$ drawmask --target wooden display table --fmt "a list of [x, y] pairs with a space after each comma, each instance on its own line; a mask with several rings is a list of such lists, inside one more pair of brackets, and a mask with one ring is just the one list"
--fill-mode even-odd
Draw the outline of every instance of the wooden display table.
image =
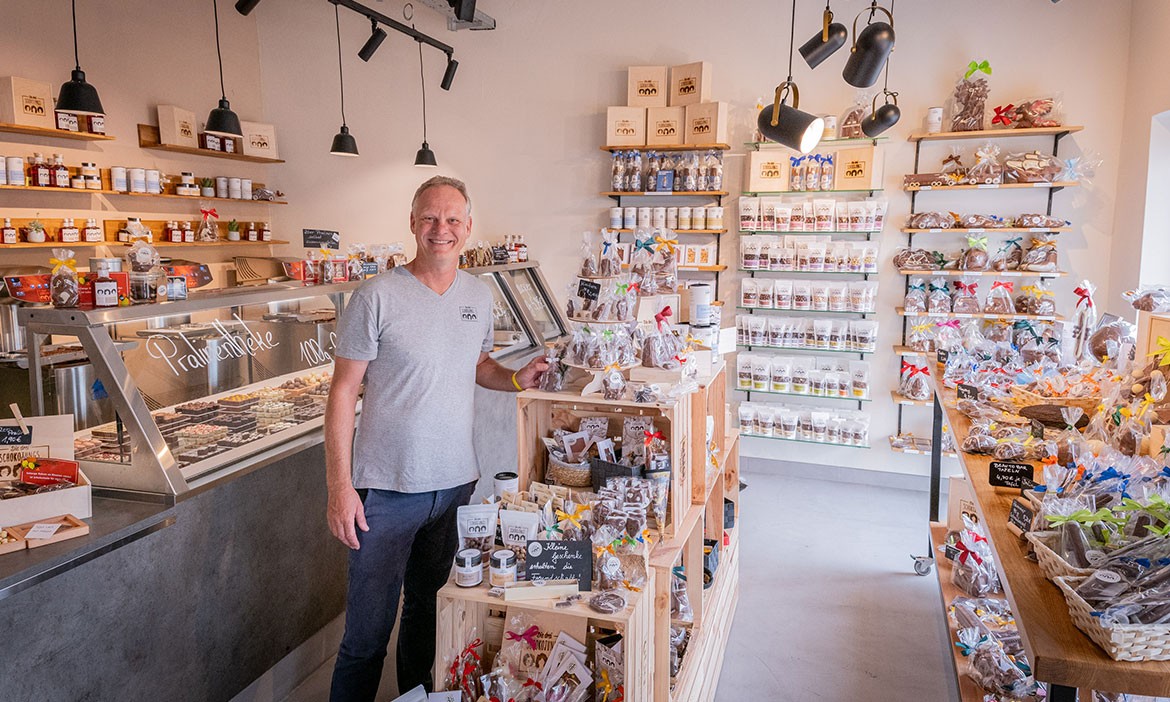
[[[1037, 565], [1027, 559], [1028, 545], [1008, 530], [1008, 517], [1013, 497], [1019, 496], [1019, 491], [989, 485], [990, 457], [959, 452], [959, 461], [975, 493], [977, 510], [994, 550], [1006, 596], [1014, 613], [1035, 678], [1054, 686], [1049, 695], [1049, 702], [1062, 702], [1076, 699], [1076, 688], [1086, 691], [1095, 690], [1163, 697], [1170, 696], [1170, 662], [1115, 662], [1073, 624], [1064, 598], [1057, 586], [1047, 580]], [[953, 390], [938, 386], [936, 397], [943, 407], [958, 446], [970, 431], [970, 420], [953, 408], [957, 398]]]

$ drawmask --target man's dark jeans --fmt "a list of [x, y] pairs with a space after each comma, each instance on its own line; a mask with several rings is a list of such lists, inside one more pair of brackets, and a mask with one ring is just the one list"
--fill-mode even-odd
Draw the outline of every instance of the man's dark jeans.
[[397, 655], [398, 690], [407, 691], [420, 684], [433, 690], [431, 670], [435, 659], [436, 592], [447, 582], [457, 545], [456, 507], [467, 504], [476, 486], [474, 482], [453, 488], [425, 493], [406, 493], [369, 489], [363, 499], [368, 532], [357, 531], [360, 548], [349, 553], [347, 605], [345, 628], [332, 679], [330, 702], [372, 702], [376, 696], [401, 594], [405, 590]]

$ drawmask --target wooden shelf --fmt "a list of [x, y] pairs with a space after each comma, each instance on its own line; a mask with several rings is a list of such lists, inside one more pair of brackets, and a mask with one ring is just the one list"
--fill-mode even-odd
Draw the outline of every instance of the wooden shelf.
[[48, 241], [43, 243], [36, 243], [22, 242], [14, 244], [0, 244], [0, 251], [12, 249], [58, 248], [94, 247], [103, 245], [114, 246], [122, 246], [117, 242], [111, 242], [107, 241], [97, 242], [77, 242], [69, 243], [52, 241]]
[[[921, 438], [916, 438], [917, 447], [913, 448], [900, 448], [890, 445], [890, 450], [901, 453], [915, 455], [930, 455], [931, 451], [929, 439]], [[942, 456], [950, 458], [958, 458], [957, 453], [950, 451], [943, 451]], [[891, 442], [897, 437], [889, 437]]]
[[191, 201], [197, 203], [202, 201], [273, 205], [288, 205], [287, 201], [274, 201], [195, 196], [188, 196], [166, 193], [141, 193], [123, 192], [104, 189], [81, 189], [35, 186], [22, 186], [0, 185], [0, 190], [63, 194], [121, 196], [129, 197], [173, 199]]
[[19, 125], [4, 123], [0, 123], [0, 132], [36, 136], [82, 141], [111, 141], [116, 139], [112, 136], [83, 132], [73, 132], [51, 128], [47, 128]]
[[[877, 145], [878, 142], [886, 141], [890, 137], [882, 136], [875, 137], [839, 138], [831, 138], [821, 139], [818, 143], [815, 149], [819, 149], [822, 147], [830, 148], [840, 146], [871, 144]], [[797, 153], [796, 151], [780, 143], [771, 141], [764, 141], [762, 142], [745, 142], [744, 146], [758, 150], [785, 149]]]
[[[720, 264], [718, 265], [696, 266], [690, 266], [678, 265], [677, 268], [680, 271], [715, 272], [721, 272], [727, 270], [727, 266]], [[628, 269], [629, 264], [622, 264], [622, 269]]]
[[727, 191], [673, 191], [669, 192], [645, 191], [637, 191], [621, 192], [612, 191], [601, 193], [602, 196], [615, 198], [628, 197], [721, 197], [729, 195]]
[[716, 143], [714, 144], [682, 145], [646, 145], [624, 146], [603, 146], [599, 147], [601, 151], [610, 152], [633, 150], [634, 151], [668, 151], [672, 152], [685, 151], [726, 150], [731, 150], [729, 144]]
[[929, 400], [914, 400], [901, 395], [895, 390], [891, 390], [890, 395], [895, 404], [911, 406], [933, 406], [933, 398]]
[[158, 127], [151, 125], [138, 124], [139, 147], [144, 148], [183, 154], [257, 163], [273, 164], [286, 163], [281, 159], [274, 159], [247, 155], [240, 153], [228, 153], [184, 146], [161, 144]]
[[1054, 278], [1065, 277], [1070, 274], [1062, 271], [1052, 272], [1017, 271], [970, 271], [948, 270], [921, 270], [899, 269], [900, 275], [906, 275], [963, 277], [967, 276], [986, 277], [1033, 277]]
[[[1047, 579], [1035, 563], [1028, 560], [1029, 546], [1008, 529], [1008, 516], [1013, 498], [1020, 492], [990, 486], [989, 479], [991, 457], [963, 454], [960, 462], [976, 496], [976, 506], [981, 522], [996, 553], [996, 562], [1036, 680], [1074, 688], [1090, 688], [1161, 697], [1170, 696], [1170, 662], [1136, 662], [1114, 661], [1074, 625], [1061, 591]], [[955, 441], [959, 444], [969, 434], [970, 420], [950, 406], [956, 399], [953, 389], [936, 388], [945, 407], [946, 420], [953, 429]]]
[[740, 230], [740, 234], [790, 235], [820, 235], [843, 234], [861, 234], [868, 235], [881, 233], [881, 230], [871, 231], [841, 230], [821, 231], [808, 230], [790, 231], [758, 230]]
[[786, 271], [766, 269], [747, 269], [739, 268], [739, 272], [755, 273], [799, 274], [828, 275], [877, 275], [876, 271], [872, 272], [854, 271], [800, 271], [798, 270]]
[[896, 345], [892, 348], [897, 355], [906, 356], [919, 356], [924, 357], [928, 355], [927, 353], [915, 350], [906, 345]]
[[876, 187], [877, 188], [859, 189], [851, 189], [808, 191], [744, 191], [743, 196], [773, 196], [796, 195], [805, 196], [809, 195], [814, 196], [825, 194], [842, 193], [869, 193], [882, 192], [884, 188]]
[[[282, 240], [258, 241], [254, 242], [250, 241], [236, 241], [221, 240], [213, 242], [202, 242], [174, 243], [162, 241], [151, 242], [154, 247], [171, 247], [175, 248], [192, 247], [219, 247], [224, 246], [228, 247], [241, 246], [268, 246], [289, 244], [289, 241]], [[120, 246], [129, 246], [120, 242], [113, 242], [113, 245]]]
[[967, 667], [966, 659], [955, 644], [958, 640], [957, 635], [957, 626], [949, 617], [949, 606], [957, 597], [966, 596], [952, 582], [953, 564], [943, 556], [938, 547], [944, 543], [947, 531], [946, 524], [931, 522], [930, 527], [930, 543], [935, 563], [935, 571], [939, 584], [943, 616], [949, 636], [948, 647], [952, 654], [957, 680], [960, 702], [982, 702], [986, 693], [971, 677], [965, 674]]
[[[672, 229], [671, 231], [676, 234], [691, 235], [708, 234], [717, 235], [727, 233], [728, 229], [691, 229], [687, 230], [681, 229]], [[609, 231], [624, 233], [633, 233], [635, 229], [620, 228], [614, 229], [610, 228]]]
[[915, 228], [901, 228], [900, 231], [904, 233], [980, 233], [1032, 233], [1065, 232], [1071, 231], [1072, 227], [1067, 226], [1063, 227], [1054, 227], [1046, 228], [1042, 227], [1028, 228], [1013, 227], [991, 228], [933, 228], [929, 229]]
[[1026, 128], [1014, 129], [1010, 128], [1000, 129], [928, 133], [919, 132], [911, 134], [908, 138], [909, 142], [951, 140], [979, 139], [1009, 137], [1054, 136], [1078, 132], [1083, 130], [1083, 126], [1058, 126], [1054, 127]]
[[1065, 319], [1060, 315], [1055, 315], [1005, 314], [979, 313], [912, 313], [908, 315], [902, 306], [896, 308], [898, 316], [923, 317], [953, 319], [999, 319], [1012, 321], [1019, 320], [1050, 321], [1062, 321]]
[[801, 398], [840, 400], [855, 402], [870, 402], [871, 398], [861, 398], [850, 396], [838, 396], [814, 395], [807, 393], [783, 392], [764, 390], [745, 389], [736, 387], [734, 390], [740, 392], [755, 393], [796, 397]]
[[903, 190], [908, 192], [975, 190], [1029, 189], [1051, 189], [1055, 190], [1067, 187], [1074, 187], [1080, 184], [1076, 181], [1057, 181], [1059, 182], [986, 184], [939, 186], [921, 186], [915, 187], [903, 186]]

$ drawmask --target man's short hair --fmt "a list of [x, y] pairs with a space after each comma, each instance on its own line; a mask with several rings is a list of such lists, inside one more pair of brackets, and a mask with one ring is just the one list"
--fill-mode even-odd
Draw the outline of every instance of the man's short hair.
[[432, 188], [442, 186], [449, 186], [457, 190], [464, 198], [467, 204], [467, 214], [470, 218], [472, 204], [465, 183], [460, 180], [446, 176], [437, 175], [427, 180], [418, 187], [412, 199], [411, 212], [414, 214], [418, 201], [424, 192]]

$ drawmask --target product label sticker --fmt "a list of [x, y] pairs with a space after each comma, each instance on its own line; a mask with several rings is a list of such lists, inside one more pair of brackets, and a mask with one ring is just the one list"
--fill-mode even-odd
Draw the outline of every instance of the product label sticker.
[[29, 531], [26, 536], [27, 539], [48, 539], [55, 535], [62, 525], [59, 523], [36, 523]]
[[460, 306], [460, 316], [463, 321], [478, 321], [478, 310], [476, 306]]

